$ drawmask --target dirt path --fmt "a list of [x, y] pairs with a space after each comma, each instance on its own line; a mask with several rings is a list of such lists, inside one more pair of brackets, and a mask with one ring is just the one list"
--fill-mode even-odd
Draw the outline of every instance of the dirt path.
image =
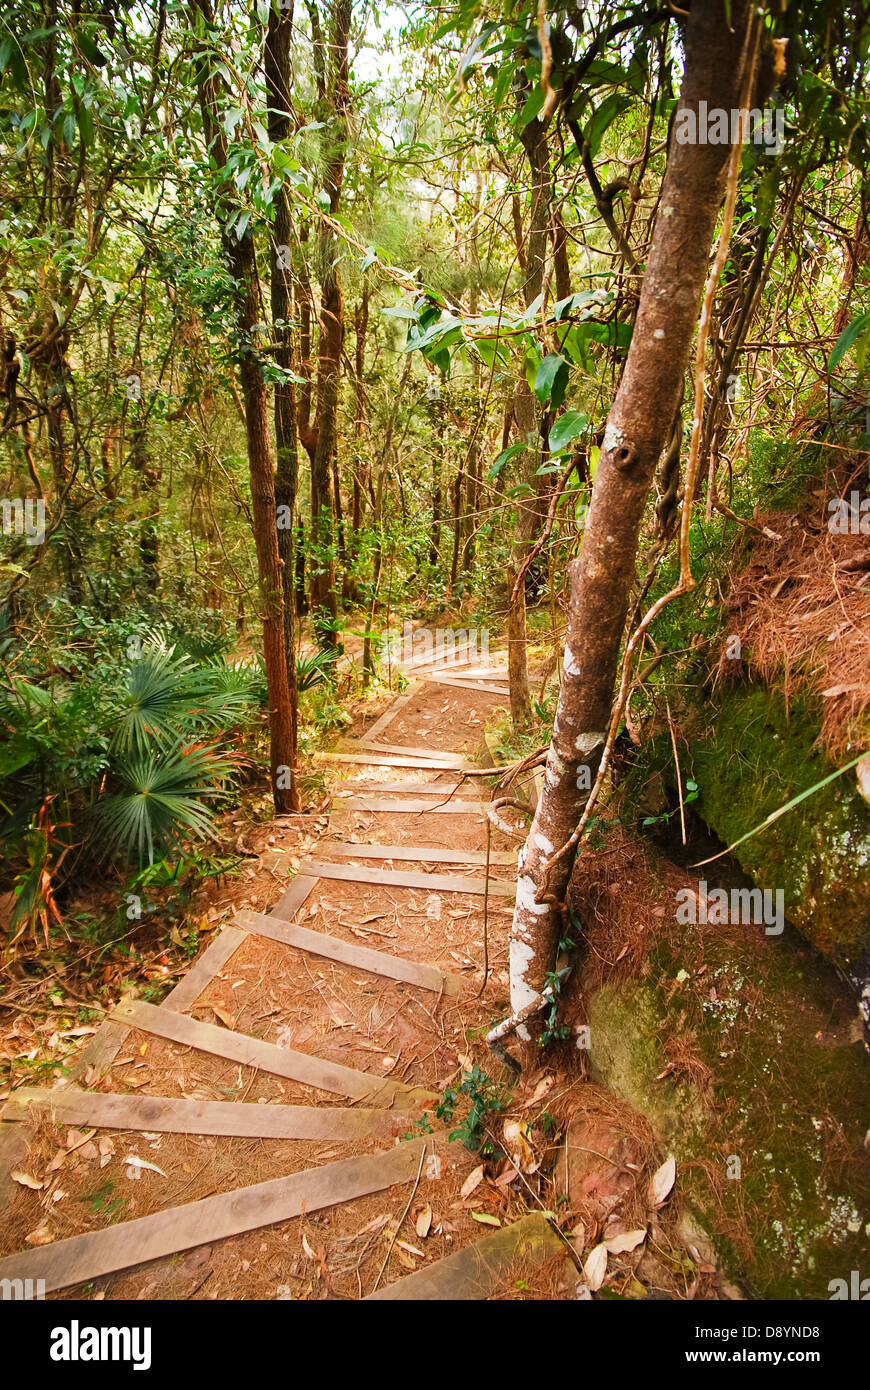
[[[153, 1298], [319, 1298], [488, 1296], [512, 1263], [559, 1245], [541, 1217], [510, 1231], [526, 1204], [509, 1183], [462, 1187], [480, 1165], [479, 1156], [453, 1141], [433, 1111], [445, 1089], [467, 1078], [471, 1048], [508, 1009], [507, 943], [515, 846], [494, 832], [488, 917], [489, 982], [483, 1000], [485, 819], [480, 781], [461, 784], [459, 771], [428, 767], [427, 758], [480, 753], [484, 720], [500, 699], [493, 672], [464, 689], [455, 670], [448, 685], [416, 672], [411, 688], [350, 749], [352, 758], [379, 757], [380, 763], [330, 761], [331, 812], [319, 838], [268, 915], [238, 912], [159, 1007], [124, 1000], [88, 1045], [71, 1081], [55, 1091], [13, 1093], [0, 1132], [16, 1151], [14, 1184], [0, 1239], [0, 1276], [45, 1278], [58, 1297]], [[503, 1257], [455, 1256], [488, 1234]], [[273, 830], [275, 877], [281, 869], [282, 821]], [[262, 907], [255, 895], [235, 906]]]

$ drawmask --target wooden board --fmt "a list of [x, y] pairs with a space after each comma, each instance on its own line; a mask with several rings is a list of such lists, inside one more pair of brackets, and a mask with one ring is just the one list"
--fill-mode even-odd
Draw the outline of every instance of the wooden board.
[[291, 923], [277, 921], [270, 916], [242, 909], [233, 920], [251, 932], [344, 964], [389, 978], [420, 986], [438, 993], [453, 995], [462, 994], [463, 984], [460, 978], [434, 967], [406, 960]]
[[563, 1243], [542, 1214], [532, 1214], [480, 1240], [367, 1296], [366, 1301], [460, 1301], [488, 1299], [515, 1261], [542, 1263], [564, 1249]]
[[[391, 793], [398, 794], [404, 793], [409, 796], [426, 795], [444, 798], [464, 783], [410, 782], [397, 782], [375, 783], [361, 780], [353, 783], [343, 782], [332, 791], [334, 809], [338, 809], [342, 800], [347, 799], [347, 795], [353, 795], [361, 792], [366, 795]], [[478, 799], [467, 796], [464, 798], [470, 806], [478, 805]], [[451, 799], [462, 800], [458, 795]], [[466, 791], [472, 790], [466, 786]]]
[[473, 667], [466, 665], [451, 673], [464, 680], [478, 680], [509, 682], [509, 673], [507, 667]]
[[127, 1025], [183, 1045], [266, 1071], [314, 1088], [356, 1099], [365, 1099], [374, 1107], [394, 1104], [399, 1110], [420, 1107], [433, 1097], [430, 1092], [349, 1068], [306, 1053], [291, 1050], [215, 1025], [203, 1023], [186, 1016], [137, 1000], [122, 1000], [113, 1012], [112, 1018]]
[[24, 1165], [34, 1131], [27, 1125], [7, 1123], [5, 1113], [0, 1123], [0, 1214], [20, 1189], [10, 1176], [11, 1170]]
[[414, 698], [418, 695], [422, 685], [421, 681], [414, 681], [403, 695], [393, 702], [385, 712], [377, 721], [358, 741], [362, 744], [368, 744], [374, 739], [395, 719], [402, 709]]
[[[245, 934], [232, 927], [224, 927], [190, 969], [165, 998], [162, 1007], [174, 1011], [182, 1011], [189, 1007], [218, 973], [246, 938]], [[126, 1039], [128, 1030], [108, 1018], [100, 1027], [70, 1071], [67, 1084], [72, 1084], [79, 1080], [92, 1068], [99, 1072], [105, 1072], [110, 1068]]]
[[[301, 866], [300, 872], [323, 878], [395, 887], [401, 887], [453, 893], [485, 894], [487, 880], [463, 875], [437, 874], [409, 871], [395, 871], [342, 864], [332, 864], [322, 861], [308, 861]], [[515, 884], [489, 878], [489, 891], [490, 895], [515, 896]]]
[[419, 1171], [425, 1140], [415, 1140], [400, 1144], [386, 1153], [347, 1159], [206, 1198], [97, 1231], [70, 1238], [0, 1260], [0, 1278], [44, 1279], [46, 1293], [90, 1281], [126, 1268], [297, 1217], [403, 1183], [413, 1182]]
[[477, 810], [479, 821], [483, 819], [481, 804], [455, 800], [442, 805], [424, 801], [400, 799], [393, 801], [361, 796], [345, 799], [333, 809], [346, 808], [352, 810], [378, 812], [389, 812], [440, 813], [472, 815]]
[[317, 877], [307, 877], [303, 875], [297, 875], [277, 903], [270, 910], [269, 915], [281, 921], [290, 921], [305, 902], [317, 884]]
[[[487, 860], [486, 851], [463, 851], [434, 846], [394, 845], [359, 845], [342, 842], [322, 841], [318, 847], [321, 852], [327, 851], [345, 858], [370, 858], [386, 860], [405, 860], [434, 863], [455, 863], [485, 866]], [[509, 851], [491, 851], [489, 858], [490, 864], [517, 867], [517, 854]]]
[[[460, 754], [447, 750], [438, 750], [423, 746], [391, 744], [381, 742], [368, 745], [373, 752], [377, 753], [418, 758], [424, 760], [420, 766], [428, 766], [430, 761], [444, 762], [449, 760], [457, 770], [461, 770], [468, 765]], [[344, 749], [351, 752], [359, 751], [359, 743], [352, 744], [348, 742], [344, 745]]]
[[429, 682], [445, 686], [450, 686], [502, 696], [509, 696], [509, 687], [505, 685], [497, 685], [476, 680], [472, 677], [448, 676], [435, 672], [426, 674], [425, 679]]
[[450, 651], [450, 660], [445, 660], [443, 652], [440, 657], [434, 652], [428, 654], [424, 652], [419, 655], [401, 663], [401, 669], [405, 672], [419, 673], [417, 679], [421, 677], [425, 679], [427, 668], [432, 667], [439, 669], [444, 666], [451, 668], [467, 664], [471, 658], [469, 650], [475, 658], [477, 654], [477, 643], [470, 644], [467, 639]]
[[3, 1112], [3, 1121], [19, 1122], [29, 1120], [34, 1106], [62, 1124], [123, 1130], [284, 1139], [325, 1140], [354, 1140], [370, 1136], [396, 1138], [408, 1131], [409, 1117], [403, 1112], [356, 1107], [270, 1105], [236, 1102], [220, 1102], [140, 1095], [118, 1095], [69, 1089], [61, 1090], [21, 1087], [10, 1096]]
[[376, 753], [336, 752], [320, 752], [316, 756], [326, 761], [390, 767], [408, 767], [450, 771], [464, 770], [471, 766], [457, 756], [424, 759]]

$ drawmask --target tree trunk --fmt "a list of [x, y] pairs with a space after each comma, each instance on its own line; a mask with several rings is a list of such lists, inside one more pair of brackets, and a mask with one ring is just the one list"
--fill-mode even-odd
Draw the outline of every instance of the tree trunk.
[[[282, 577], [277, 535], [274, 473], [269, 436], [266, 386], [253, 342], [255, 325], [260, 321], [255, 250], [252, 232], [248, 227], [240, 239], [225, 228], [232, 208], [225, 195], [217, 195], [217, 212], [221, 227], [224, 254], [236, 283], [235, 307], [239, 341], [239, 368], [243, 397], [252, 503], [253, 530], [257, 559], [270, 723], [270, 762], [272, 793], [277, 814], [294, 810], [294, 711], [290, 696], [285, 648]], [[213, 161], [221, 168], [226, 164], [226, 145], [220, 123], [220, 77], [208, 73], [204, 59], [197, 66], [197, 85], [205, 135]], [[208, 25], [214, 21], [210, 0], [194, 0]]]
[[[316, 423], [316, 438], [312, 460], [312, 544], [318, 551], [312, 586], [313, 606], [324, 611], [335, 622], [338, 612], [333, 559], [331, 476], [337, 439], [341, 355], [344, 327], [344, 307], [337, 262], [339, 242], [331, 227], [323, 220], [318, 227], [317, 241], [321, 283], [321, 305]], [[349, 37], [353, 0], [332, 0], [330, 13], [325, 117], [330, 128], [324, 187], [330, 199], [330, 214], [338, 213], [345, 169], [348, 111], [350, 103], [349, 72]], [[321, 642], [333, 646], [337, 635], [328, 622], [320, 632]]]
[[[285, 658], [291, 717], [292, 764], [295, 768], [298, 745], [298, 698], [294, 612], [295, 608], [294, 519], [298, 485], [298, 450], [295, 391], [292, 380], [275, 384], [274, 419], [276, 446], [275, 494], [277, 543], [280, 556]], [[271, 307], [273, 326], [277, 345], [275, 360], [278, 366], [290, 373], [293, 369], [289, 252], [292, 229], [289, 202], [283, 187], [277, 191], [271, 264]], [[293, 17], [293, 10], [271, 9], [265, 47], [265, 72], [269, 106], [268, 133], [274, 144], [286, 139], [290, 131], [290, 46]], [[292, 810], [301, 809], [294, 775], [291, 790]]]
[[[672, 139], [633, 338], [620, 385], [609, 415], [579, 558], [573, 562], [563, 680], [548, 758], [544, 789], [518, 865], [518, 886], [510, 949], [512, 1010], [517, 1011], [538, 998], [555, 963], [565, 897], [575, 855], [569, 852], [549, 867], [548, 860], [569, 841], [595, 778], [610, 718], [621, 642], [630, 599], [640, 527], [656, 464], [669, 439], [697, 320], [730, 149], [727, 145], [677, 143]], [[711, 108], [739, 109], [746, 67], [748, 26], [752, 12], [748, 0], [732, 0], [730, 20], [724, 4], [694, 5], [686, 26], [685, 73], [679, 105], [697, 111], [702, 98]], [[517, 1034], [528, 1042], [529, 1029], [523, 1024]]]
[[[528, 724], [532, 716], [526, 653], [526, 612], [525, 585], [516, 583], [535, 536], [537, 514], [525, 496], [519, 499], [515, 534], [507, 580], [512, 597], [508, 614], [508, 666], [511, 716], [514, 725]], [[536, 116], [524, 128], [521, 138], [527, 157], [531, 179], [530, 224], [525, 258], [524, 301], [527, 309], [541, 295], [543, 288], [550, 209], [549, 149], [545, 128]], [[527, 442], [529, 446], [523, 453], [523, 481], [536, 491], [537, 482], [536, 473], [540, 455], [537, 441], [537, 415], [534, 398], [521, 369], [514, 396], [513, 414], [518, 438]]]

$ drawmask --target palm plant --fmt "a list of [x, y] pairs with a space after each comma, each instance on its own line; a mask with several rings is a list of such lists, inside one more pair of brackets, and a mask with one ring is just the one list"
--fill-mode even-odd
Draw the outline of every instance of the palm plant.
[[15, 854], [27, 854], [26, 835], [47, 788], [57, 798], [65, 820], [76, 824], [80, 855], [116, 853], [152, 864], [155, 854], [189, 835], [201, 838], [211, 833], [214, 811], [207, 802], [222, 794], [234, 778], [237, 761], [207, 744], [202, 735], [235, 727], [258, 701], [257, 668], [235, 667], [219, 660], [204, 664], [168, 645], [159, 633], [148, 633], [145, 647], [125, 668], [108, 661], [93, 667], [89, 677], [74, 684], [56, 680], [47, 686], [10, 675], [0, 686], [0, 729], [7, 737], [0, 750], [0, 811], [7, 813], [0, 834]]
[[105, 855], [115, 852], [153, 865], [156, 849], [174, 846], [185, 837], [207, 838], [212, 832], [214, 812], [202, 802], [220, 794], [233, 780], [235, 760], [211, 747], [185, 746], [180, 738], [168, 747], [133, 752], [117, 761], [114, 772], [122, 790], [103, 797], [93, 807], [92, 818], [100, 833]]

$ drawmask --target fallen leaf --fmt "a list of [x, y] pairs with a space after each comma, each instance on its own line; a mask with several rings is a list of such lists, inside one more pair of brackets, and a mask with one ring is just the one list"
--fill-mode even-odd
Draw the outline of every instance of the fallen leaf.
[[525, 1104], [523, 1109], [536, 1103], [544, 1097], [554, 1085], [555, 1079], [552, 1075], [547, 1075], [540, 1079], [531, 1097]]
[[655, 1207], [661, 1206], [667, 1197], [674, 1185], [676, 1173], [676, 1164], [673, 1155], [669, 1155], [653, 1176], [650, 1185], [650, 1202]]
[[503, 1132], [506, 1146], [513, 1162], [522, 1172], [529, 1173], [535, 1172], [539, 1165], [529, 1141], [530, 1133], [528, 1124], [524, 1121], [509, 1120], [504, 1123]]
[[421, 1259], [425, 1259], [425, 1253], [421, 1250], [407, 1242], [397, 1239], [395, 1243], [400, 1248]]
[[646, 1237], [646, 1229], [635, 1229], [604, 1240], [603, 1244], [609, 1253], [618, 1254], [634, 1250]]
[[498, 1218], [485, 1212], [471, 1211], [470, 1214], [473, 1219], [481, 1224], [484, 1224], [496, 1227], [500, 1227], [501, 1223]]
[[484, 1169], [483, 1165], [478, 1165], [468, 1176], [462, 1186], [460, 1192], [460, 1198], [465, 1199], [473, 1193], [483, 1180], [484, 1174]]
[[431, 1207], [428, 1203], [417, 1215], [415, 1222], [415, 1229], [418, 1237], [423, 1238], [427, 1237], [431, 1228], [433, 1216]]
[[305, 1253], [311, 1260], [316, 1261], [317, 1257], [308, 1240], [306, 1235], [302, 1234], [302, 1246]]
[[42, 1190], [45, 1184], [31, 1175], [21, 1170], [15, 1170], [10, 1173], [12, 1180], [27, 1188], [36, 1191]]
[[235, 1026], [235, 1021], [234, 1016], [225, 1009], [213, 1004], [210, 1007], [218, 1019], [230, 1030], [234, 1030]]
[[859, 791], [866, 801], [870, 802], [870, 754], [866, 754], [857, 765], [856, 769], [856, 773]]
[[123, 1161], [126, 1166], [138, 1169], [147, 1169], [165, 1177], [168, 1176], [157, 1165], [134, 1154], [129, 1154]]
[[374, 1232], [387, 1224], [389, 1220], [388, 1214], [383, 1214], [368, 1222], [365, 1226], [355, 1233], [355, 1238], [367, 1234]]
[[607, 1268], [608, 1252], [605, 1244], [601, 1243], [593, 1248], [584, 1265], [584, 1276], [590, 1289], [595, 1292], [600, 1289], [604, 1281]]
[[47, 1226], [44, 1225], [37, 1228], [25, 1237], [25, 1242], [30, 1245], [35, 1246], [39, 1246], [46, 1245], [53, 1242], [55, 1238]]
[[822, 694], [823, 698], [834, 698], [846, 693], [852, 693], [861, 689], [860, 685], [855, 683], [849, 684], [838, 684], [823, 690]]

